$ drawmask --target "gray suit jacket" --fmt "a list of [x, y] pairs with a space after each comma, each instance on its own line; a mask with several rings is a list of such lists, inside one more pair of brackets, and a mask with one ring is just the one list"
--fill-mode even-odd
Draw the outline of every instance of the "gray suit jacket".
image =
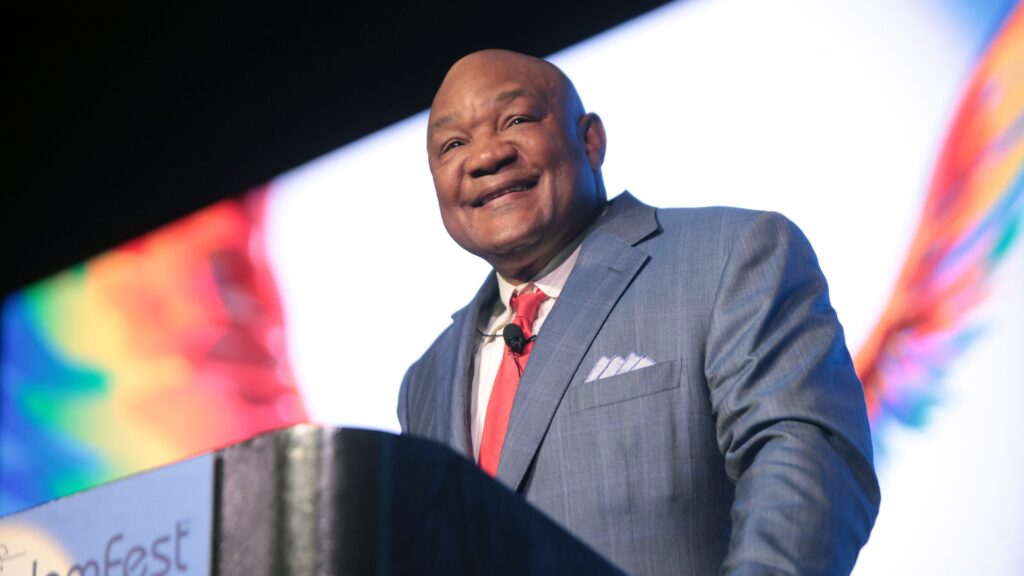
[[[723, 208], [655, 210], [626, 193], [615, 199], [583, 243], [579, 259], [539, 335], [519, 385], [496, 477], [630, 574], [830, 574], [849, 573], [877, 515], [879, 497], [863, 394], [813, 250], [799, 229], [779, 214]], [[398, 412], [403, 432], [440, 441], [470, 458], [469, 401], [478, 315], [488, 314], [498, 291], [492, 274], [470, 304], [453, 316], [453, 323], [408, 371], [401, 388]], [[632, 353], [649, 356], [657, 364], [611, 377], [585, 382], [598, 358]]]

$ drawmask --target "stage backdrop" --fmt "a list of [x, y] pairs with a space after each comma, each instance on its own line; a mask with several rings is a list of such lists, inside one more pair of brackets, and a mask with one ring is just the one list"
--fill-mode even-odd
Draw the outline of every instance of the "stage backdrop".
[[[1024, 405], [1024, 247], [1018, 237], [1024, 201], [1024, 10], [1007, 0], [831, 0], [694, 0], [672, 4], [550, 57], [574, 79], [587, 107], [602, 114], [610, 138], [604, 178], [612, 194], [627, 188], [645, 202], [662, 206], [730, 205], [782, 211], [803, 228], [816, 248], [867, 394], [884, 497], [878, 523], [857, 567], [857, 574], [1016, 574], [1024, 564], [1024, 459], [1018, 457], [1019, 419]], [[489, 268], [461, 251], [443, 232], [426, 165], [424, 112], [281, 176], [260, 189], [223, 202], [8, 297], [3, 306], [3, 380], [0, 389], [0, 512], [10, 512], [118, 477], [242, 439], [260, 431], [302, 421], [396, 430], [395, 401], [402, 374], [481, 284]]]

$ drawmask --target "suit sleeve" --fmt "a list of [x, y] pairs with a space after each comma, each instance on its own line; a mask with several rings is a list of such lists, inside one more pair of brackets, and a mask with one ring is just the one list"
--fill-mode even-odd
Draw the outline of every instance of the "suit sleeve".
[[726, 472], [735, 484], [730, 547], [721, 572], [728, 574], [848, 574], [874, 523], [880, 500], [862, 387], [855, 373], [836, 314], [830, 305], [826, 283], [809, 243], [795, 225], [776, 213], [759, 214], [733, 242], [717, 289], [707, 342], [705, 367], [716, 424], [716, 439], [725, 459]]

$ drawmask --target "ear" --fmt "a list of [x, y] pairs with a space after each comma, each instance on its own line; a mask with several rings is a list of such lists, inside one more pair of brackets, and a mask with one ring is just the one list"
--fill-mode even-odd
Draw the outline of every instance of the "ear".
[[595, 171], [599, 171], [603, 163], [607, 144], [606, 136], [602, 121], [598, 115], [594, 113], [587, 113], [581, 117], [578, 124], [578, 128], [584, 145], [584, 149], [591, 167]]

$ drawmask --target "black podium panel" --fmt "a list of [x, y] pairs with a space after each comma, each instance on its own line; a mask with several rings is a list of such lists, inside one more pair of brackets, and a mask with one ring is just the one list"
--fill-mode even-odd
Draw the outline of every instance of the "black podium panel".
[[612, 565], [462, 457], [432, 442], [374, 431], [300, 426], [251, 439], [220, 451], [216, 457], [216, 474], [213, 572], [222, 575], [355, 574], [364, 575], [433, 574], [588, 574], [621, 574]]

